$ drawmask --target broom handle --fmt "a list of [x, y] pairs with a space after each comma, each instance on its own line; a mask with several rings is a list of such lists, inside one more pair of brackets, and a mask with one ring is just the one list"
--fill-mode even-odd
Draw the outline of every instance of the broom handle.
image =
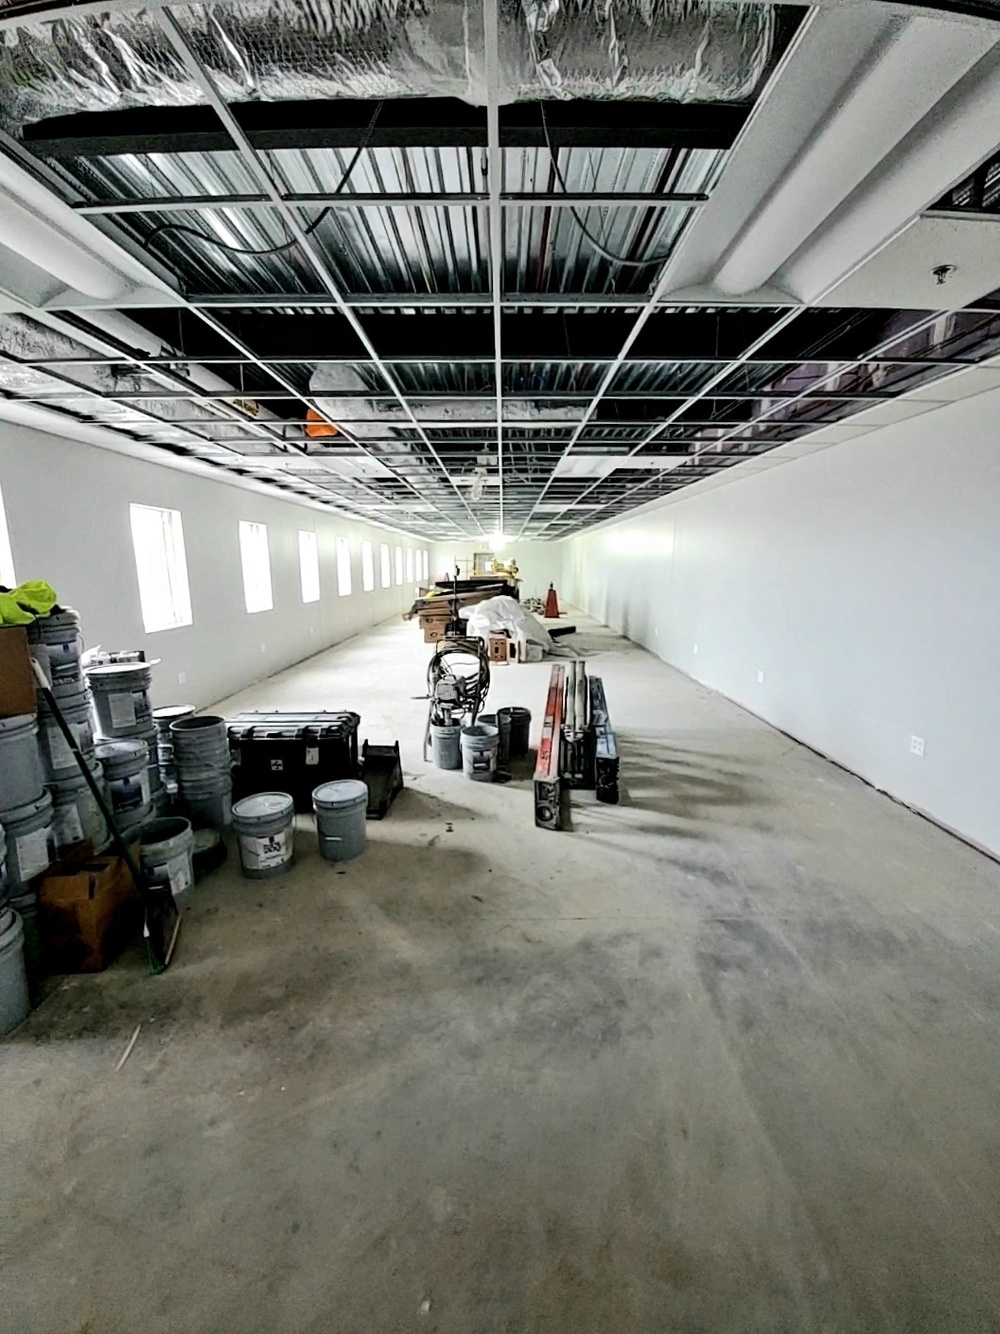
[[32, 657], [32, 664], [38, 686], [64, 737], [99, 807], [110, 832], [116, 849], [127, 865], [137, 889], [145, 905], [149, 907], [147, 882], [130, 848], [123, 838], [111, 809], [79, 748], [78, 742], [57, 703], [39, 663]]

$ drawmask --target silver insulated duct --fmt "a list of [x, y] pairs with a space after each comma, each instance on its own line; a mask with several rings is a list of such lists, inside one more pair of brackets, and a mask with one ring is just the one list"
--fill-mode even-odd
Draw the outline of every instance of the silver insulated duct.
[[[480, 106], [486, 101], [482, 6], [472, 0], [239, 0], [227, 5], [176, 6], [173, 12], [226, 101], [353, 98], [452, 97]], [[503, 102], [544, 98], [635, 99], [692, 102], [732, 102], [749, 100], [767, 67], [773, 47], [775, 20], [772, 5], [670, 0], [500, 0], [500, 97]], [[153, 11], [123, 7], [103, 12], [34, 19], [4, 32], [0, 58], [0, 111], [11, 128], [54, 115], [109, 109], [202, 104], [205, 98], [169, 42]]]

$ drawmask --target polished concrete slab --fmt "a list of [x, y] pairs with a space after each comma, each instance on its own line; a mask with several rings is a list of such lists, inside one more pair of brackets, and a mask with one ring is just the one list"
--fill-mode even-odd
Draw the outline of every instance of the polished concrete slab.
[[[616, 809], [580, 801], [569, 833], [535, 831], [528, 781], [484, 787], [421, 762], [425, 648], [414, 626], [395, 624], [336, 648], [229, 701], [230, 707], [355, 707], [371, 740], [402, 742], [408, 787], [387, 820], [370, 826], [366, 856], [338, 870], [320, 861], [309, 822], [300, 820], [295, 873], [270, 883], [244, 881], [232, 862], [199, 887], [169, 973], [150, 979], [136, 951], [101, 976], [65, 979], [0, 1051], [0, 1327], [22, 1334], [273, 1331], [607, 1334], [622, 1331], [942, 1334], [1000, 1329], [1000, 867], [612, 633], [587, 623], [578, 638], [604, 677], [621, 745], [628, 800]], [[499, 668], [490, 702], [542, 709], [548, 666]], [[140, 1020], [140, 1038], [122, 1071], [114, 1066]]]

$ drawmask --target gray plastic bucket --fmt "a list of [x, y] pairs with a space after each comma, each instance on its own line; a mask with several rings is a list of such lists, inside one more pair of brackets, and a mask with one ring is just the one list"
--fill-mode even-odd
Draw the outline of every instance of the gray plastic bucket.
[[[93, 759], [94, 736], [91, 695], [85, 683], [79, 680], [67, 682], [53, 681], [52, 695], [86, 759]], [[39, 699], [39, 716], [41, 751], [49, 781], [54, 781], [79, 772], [79, 766], [55, 718], [43, 697]]]
[[364, 853], [366, 845], [366, 812], [368, 800], [368, 788], [359, 780], [348, 779], [328, 782], [317, 787], [311, 795], [315, 814], [320, 854], [326, 861], [337, 862], [350, 860]]
[[211, 770], [198, 772], [204, 776], [200, 777], [190, 774], [179, 776], [178, 793], [179, 801], [195, 825], [208, 827], [221, 831], [229, 827], [232, 821], [232, 784], [229, 774]]
[[498, 733], [497, 766], [505, 770], [509, 761], [509, 744], [511, 727], [509, 715], [503, 709], [494, 714], [482, 714], [478, 716], [477, 723], [496, 728]]
[[44, 774], [38, 746], [38, 728], [33, 715], [20, 715], [0, 720], [0, 809], [19, 807], [38, 797], [44, 787]]
[[439, 769], [456, 770], [462, 768], [460, 738], [460, 728], [458, 724], [441, 725], [431, 724], [430, 729], [432, 755], [435, 764]]
[[36, 654], [50, 670], [79, 663], [83, 648], [79, 615], [71, 609], [64, 609], [35, 620], [26, 627], [29, 644], [45, 649], [42, 654]]
[[509, 758], [522, 758], [528, 754], [530, 739], [531, 713], [529, 709], [519, 706], [511, 706], [504, 709], [498, 710], [499, 714], [507, 714], [510, 720]]
[[24, 954], [24, 928], [19, 914], [9, 907], [0, 908], [0, 1034], [9, 1032], [27, 1017], [30, 1007], [27, 975]]
[[97, 743], [96, 754], [103, 772], [113, 812], [118, 822], [135, 823], [141, 811], [148, 814], [151, 802], [151, 794], [148, 771], [148, 747], [140, 738], [114, 740], [103, 739]]
[[17, 894], [20, 886], [47, 868], [55, 858], [55, 839], [52, 827], [52, 797], [44, 790], [36, 799], [15, 808], [0, 810], [0, 822], [4, 827], [7, 844], [7, 876], [12, 897]]
[[498, 729], [494, 726], [479, 722], [462, 728], [461, 738], [463, 769], [466, 776], [474, 781], [492, 782], [495, 776], [499, 738]]
[[249, 796], [236, 803], [232, 809], [232, 827], [238, 838], [242, 873], [249, 878], [264, 879], [282, 875], [292, 867], [294, 860], [294, 803], [291, 795], [275, 792], [266, 792]]
[[179, 770], [189, 767], [207, 767], [230, 768], [230, 760], [227, 728], [224, 718], [212, 715], [195, 715], [178, 719], [169, 726], [175, 764]]
[[[53, 803], [52, 819], [57, 855], [61, 855], [74, 844], [86, 839], [98, 850], [105, 845], [109, 835], [102, 813], [85, 777], [79, 773], [75, 776], [61, 780], [50, 787]], [[101, 767], [95, 763], [90, 770], [99, 783], [103, 781]]]
[[173, 722], [192, 716], [195, 712], [195, 705], [168, 705], [153, 710], [156, 742], [156, 759], [162, 781], [167, 785], [176, 782], [176, 773], [173, 741], [170, 729]]
[[0, 826], [0, 908], [2, 908], [9, 898], [9, 884], [6, 872], [6, 838], [2, 826]]
[[143, 831], [140, 842], [140, 864], [152, 885], [168, 885], [175, 899], [182, 899], [189, 894], [194, 884], [192, 856], [194, 840], [190, 822], [180, 817], [169, 817], [151, 821]]
[[151, 667], [145, 663], [105, 664], [88, 669], [86, 675], [93, 694], [95, 712], [100, 735], [107, 738], [131, 737], [148, 731], [152, 725], [152, 710], [148, 694], [152, 680]]

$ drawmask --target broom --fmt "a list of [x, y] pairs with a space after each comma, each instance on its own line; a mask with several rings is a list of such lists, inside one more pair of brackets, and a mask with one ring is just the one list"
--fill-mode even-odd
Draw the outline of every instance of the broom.
[[127, 865], [144, 907], [144, 934], [150, 970], [155, 976], [169, 967], [180, 926], [180, 916], [169, 885], [155, 885], [150, 883], [122, 835], [109, 805], [79, 748], [78, 742], [56, 701], [47, 679], [37, 661], [32, 658], [32, 664], [39, 689], [58, 725], [96, 801], [111, 834], [115, 849]]

